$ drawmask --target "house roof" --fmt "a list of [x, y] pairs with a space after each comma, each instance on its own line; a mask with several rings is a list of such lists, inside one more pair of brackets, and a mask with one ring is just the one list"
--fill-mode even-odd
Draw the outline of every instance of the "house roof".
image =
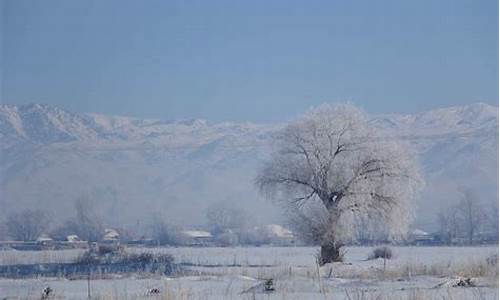
[[69, 234], [66, 238], [66, 241], [70, 242], [74, 242], [81, 241], [81, 240], [78, 235], [74, 234], [70, 235]]
[[53, 239], [48, 236], [49, 235], [43, 234], [41, 236], [36, 239], [36, 241], [40, 242], [47, 241], [52, 241]]
[[417, 235], [421, 236], [424, 235], [428, 235], [430, 234], [424, 231], [419, 229], [416, 229], [412, 231], [411, 234], [412, 235]]
[[266, 226], [267, 231], [272, 235], [279, 238], [293, 238], [294, 236], [292, 232], [292, 231], [289, 230], [280, 225], [274, 224], [270, 224]]
[[105, 233], [103, 239], [118, 239], [120, 235], [117, 230], [108, 228], [106, 230], [105, 228]]
[[213, 235], [209, 232], [200, 230], [187, 230], [182, 232], [189, 237], [196, 238], [211, 238], [212, 236]]

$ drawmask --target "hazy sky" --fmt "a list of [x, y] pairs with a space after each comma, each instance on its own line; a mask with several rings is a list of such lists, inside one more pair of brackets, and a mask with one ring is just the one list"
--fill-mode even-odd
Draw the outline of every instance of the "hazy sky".
[[77, 112], [96, 112], [144, 117], [175, 118], [205, 118], [209, 120], [243, 120], [271, 122], [291, 118], [311, 106], [324, 102], [351, 101], [371, 112], [414, 112], [436, 107], [464, 104], [481, 101], [494, 104], [498, 102], [498, 0], [331, 1], [234, 1], [180, 1], [42, 0], [36, 1], [0, 0], [2, 5], [2, 77], [1, 102], [14, 104], [39, 102], [56, 105]]

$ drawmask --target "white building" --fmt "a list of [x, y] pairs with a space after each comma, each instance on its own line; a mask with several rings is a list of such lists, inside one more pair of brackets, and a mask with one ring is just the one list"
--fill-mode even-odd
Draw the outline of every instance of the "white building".
[[206, 245], [212, 242], [213, 241], [213, 237], [211, 233], [207, 231], [199, 230], [184, 230], [186, 231], [182, 231], [182, 233], [186, 239], [186, 243], [189, 245]]
[[265, 232], [266, 236], [270, 239], [273, 244], [285, 245], [289, 245], [294, 244], [295, 240], [295, 238], [293, 232], [287, 229], [280, 225], [276, 224], [270, 224], [265, 226]]
[[120, 239], [120, 235], [117, 230], [109, 228], [106, 228], [104, 232], [103, 240], [106, 241], [117, 241]]
[[427, 232], [424, 231], [419, 229], [414, 229], [409, 235], [410, 241], [416, 244], [424, 244], [433, 241], [433, 239], [432, 235]]
[[43, 244], [49, 243], [53, 242], [53, 239], [48, 236], [49, 235], [43, 234], [39, 236], [36, 240], [36, 242]]
[[73, 234], [74, 235], [69, 235], [66, 237], [66, 241], [69, 242], [73, 243], [76, 242], [80, 242], [81, 240], [77, 235]]

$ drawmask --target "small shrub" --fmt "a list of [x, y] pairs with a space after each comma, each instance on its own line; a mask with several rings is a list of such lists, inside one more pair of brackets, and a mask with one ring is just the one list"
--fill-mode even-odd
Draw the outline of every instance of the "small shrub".
[[386, 246], [381, 246], [383, 247], [379, 247], [375, 248], [369, 256], [368, 259], [370, 260], [380, 258], [391, 259], [393, 256], [392, 249]]
[[216, 244], [223, 247], [234, 246], [238, 245], [238, 235], [231, 231], [225, 231], [216, 236]]
[[150, 264], [165, 264], [169, 265], [173, 264], [174, 260], [173, 256], [169, 254], [162, 254], [156, 253], [158, 254], [148, 253], [142, 253], [138, 254], [129, 254], [122, 257], [120, 261], [122, 263], [138, 263], [143, 265]]
[[141, 253], [137, 254], [132, 254], [125, 256], [127, 257], [122, 257], [122, 262], [130, 263], [134, 263], [147, 264], [154, 262], [154, 255], [151, 253]]
[[85, 265], [97, 265], [101, 263], [101, 257], [94, 252], [92, 251], [87, 251], [77, 257], [75, 261], [75, 263]]
[[123, 251], [107, 252], [104, 253], [91, 251], [86, 251], [75, 260], [75, 263], [88, 264], [121, 263], [139, 263], [143, 264], [156, 263], [173, 263], [173, 256], [169, 254], [157, 254], [149, 253], [129, 254]]
[[98, 245], [97, 254], [100, 256], [111, 254], [116, 254], [124, 251], [124, 250], [123, 246], [112, 244], [107, 245], [105, 244], [100, 244]]
[[174, 259], [172, 255], [168, 254], [141, 253], [137, 254], [130, 254], [123, 251], [110, 252], [105, 254], [101, 254], [97, 251], [87, 251], [78, 257], [74, 262], [79, 265], [88, 266], [93, 270], [100, 269], [101, 272], [106, 273], [122, 273], [145, 272], [159, 273], [168, 274], [172, 273], [175, 269]]
[[494, 254], [490, 256], [486, 259], [486, 263], [487, 261], [488, 266], [497, 267], [498, 267], [498, 258], [499, 260], [498, 254]]

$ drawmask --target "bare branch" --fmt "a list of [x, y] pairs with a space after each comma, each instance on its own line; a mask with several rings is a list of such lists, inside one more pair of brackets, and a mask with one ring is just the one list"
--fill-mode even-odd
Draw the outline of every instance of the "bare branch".
[[[313, 226], [315, 231], [324, 230], [322, 235], [325, 242], [340, 242], [344, 237], [339, 234], [348, 235], [354, 222], [352, 215], [378, 216], [395, 233], [403, 233], [410, 220], [413, 199], [421, 181], [418, 166], [413, 154], [400, 143], [396, 141], [377, 138], [380, 134], [369, 125], [363, 112], [351, 105], [324, 105], [312, 110], [296, 121], [287, 126], [280, 137], [278, 147], [256, 178], [261, 190], [268, 192], [296, 210], [310, 211], [312, 205], [320, 205], [314, 211], [314, 215], [328, 224], [321, 226]], [[308, 213], [299, 213], [303, 222], [313, 223]]]

